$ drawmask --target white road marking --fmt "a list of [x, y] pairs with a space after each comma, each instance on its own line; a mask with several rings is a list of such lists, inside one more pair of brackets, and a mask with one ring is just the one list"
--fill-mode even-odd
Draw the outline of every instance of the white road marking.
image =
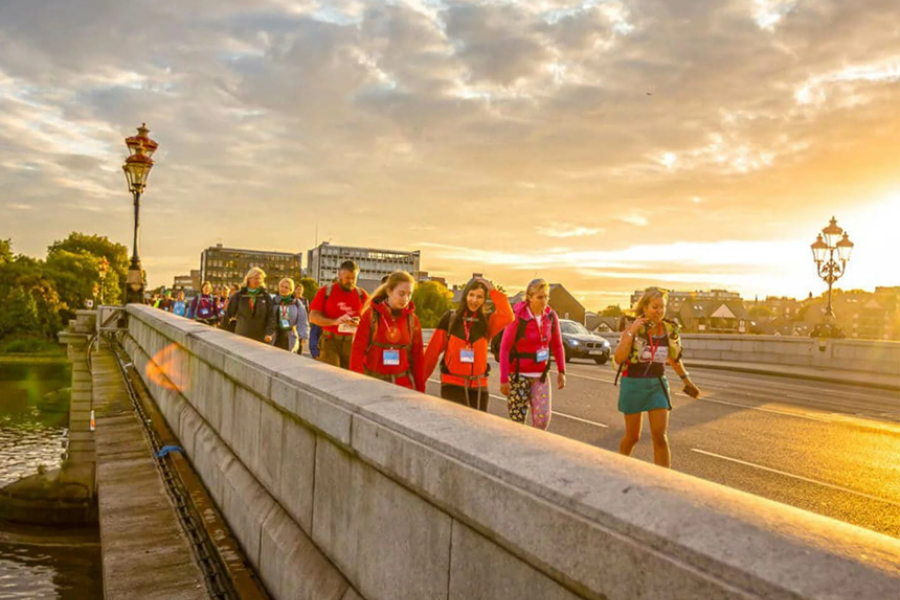
[[721, 455], [696, 448], [691, 448], [693, 452], [736, 463], [766, 471], [810, 483], [877, 501], [900, 507], [900, 502], [890, 500], [876, 496], [857, 491], [844, 487], [816, 480], [793, 474], [734, 458]]
[[[552, 410], [552, 415], [558, 416], [591, 425], [603, 428], [609, 428], [609, 425], [571, 415], [554, 410]], [[488, 397], [499, 400], [505, 403], [507, 399], [505, 396], [491, 393]], [[435, 379], [429, 379], [428, 382], [439, 383], [441, 382]]]
[[807, 413], [797, 413], [769, 408], [752, 406], [734, 402], [729, 402], [707, 396], [702, 396], [698, 402], [710, 402], [749, 410], [753, 410], [788, 416], [829, 423], [833, 422], [833, 419], [817, 416]]

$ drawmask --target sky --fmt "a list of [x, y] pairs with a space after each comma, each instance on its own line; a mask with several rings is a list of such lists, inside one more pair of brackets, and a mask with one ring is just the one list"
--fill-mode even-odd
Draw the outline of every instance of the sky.
[[151, 285], [171, 284], [172, 277], [199, 268], [200, 251], [219, 242], [228, 247], [304, 252], [318, 242], [422, 251], [422, 269], [458, 284], [479, 271], [514, 293], [535, 276], [562, 283], [592, 310], [627, 302], [631, 292], [655, 284], [678, 290], [727, 288], [745, 296], [821, 294], [809, 245], [833, 215], [857, 246], [839, 287], [871, 289], [878, 285], [900, 285], [896, 231], [900, 218], [900, 12], [896, 0], [524, 0], [319, 0], [191, 0], [7, 0], [0, 3], [0, 238], [13, 238], [14, 250], [37, 257], [72, 231], [97, 233], [132, 247], [132, 204], [120, 166], [127, 154], [123, 140], [145, 121], [160, 146], [141, 209], [141, 257]]

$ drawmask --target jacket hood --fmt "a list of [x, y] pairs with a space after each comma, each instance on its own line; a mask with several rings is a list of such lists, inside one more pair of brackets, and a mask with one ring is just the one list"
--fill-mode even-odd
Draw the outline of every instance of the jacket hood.
[[[372, 308], [387, 318], [391, 316], [391, 310], [388, 306], [386, 300], [379, 300], [372, 303]], [[415, 312], [415, 307], [412, 301], [401, 311], [401, 316], [405, 316]]]
[[[531, 320], [533, 317], [530, 312], [528, 306], [528, 302], [523, 301], [516, 304], [513, 308], [513, 313], [517, 318], [521, 318], [527, 320]], [[544, 311], [543, 316], [549, 315], [552, 309], [548, 306]]]

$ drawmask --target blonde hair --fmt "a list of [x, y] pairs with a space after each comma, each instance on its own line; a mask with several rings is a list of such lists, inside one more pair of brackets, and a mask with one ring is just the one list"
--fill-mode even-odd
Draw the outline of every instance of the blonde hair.
[[257, 275], [261, 275], [264, 281], [265, 280], [266, 274], [262, 268], [258, 267], [253, 267], [249, 269], [242, 282], [241, 287], [249, 287], [248, 283], [249, 279]]
[[415, 280], [411, 274], [403, 271], [396, 271], [389, 276], [386, 282], [380, 285], [371, 296], [363, 308], [362, 313], [370, 308], [373, 303], [382, 301], [387, 298], [389, 292], [393, 291], [397, 286], [403, 283], [409, 283], [415, 289]]
[[534, 295], [538, 290], [543, 289], [549, 291], [549, 284], [542, 278], [538, 278], [531, 281], [527, 286], [525, 295], [526, 299]]
[[668, 291], [654, 286], [646, 289], [639, 300], [632, 309], [633, 316], [637, 317], [641, 317], [646, 309], [650, 302], [657, 298], [662, 298], [664, 302], [667, 302], [668, 296]]
[[290, 286], [290, 293], [293, 294], [293, 292], [296, 286], [292, 278], [284, 278], [279, 281], [279, 289], [281, 285], [281, 284], [287, 282]]

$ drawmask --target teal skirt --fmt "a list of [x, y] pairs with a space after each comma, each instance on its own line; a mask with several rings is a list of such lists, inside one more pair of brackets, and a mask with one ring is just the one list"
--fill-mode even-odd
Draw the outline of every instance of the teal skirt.
[[630, 414], [645, 412], [656, 409], [664, 409], [671, 410], [671, 404], [669, 398], [669, 387], [667, 379], [664, 375], [662, 378], [640, 378], [622, 377], [620, 381], [620, 390], [618, 404], [618, 410], [623, 413]]

